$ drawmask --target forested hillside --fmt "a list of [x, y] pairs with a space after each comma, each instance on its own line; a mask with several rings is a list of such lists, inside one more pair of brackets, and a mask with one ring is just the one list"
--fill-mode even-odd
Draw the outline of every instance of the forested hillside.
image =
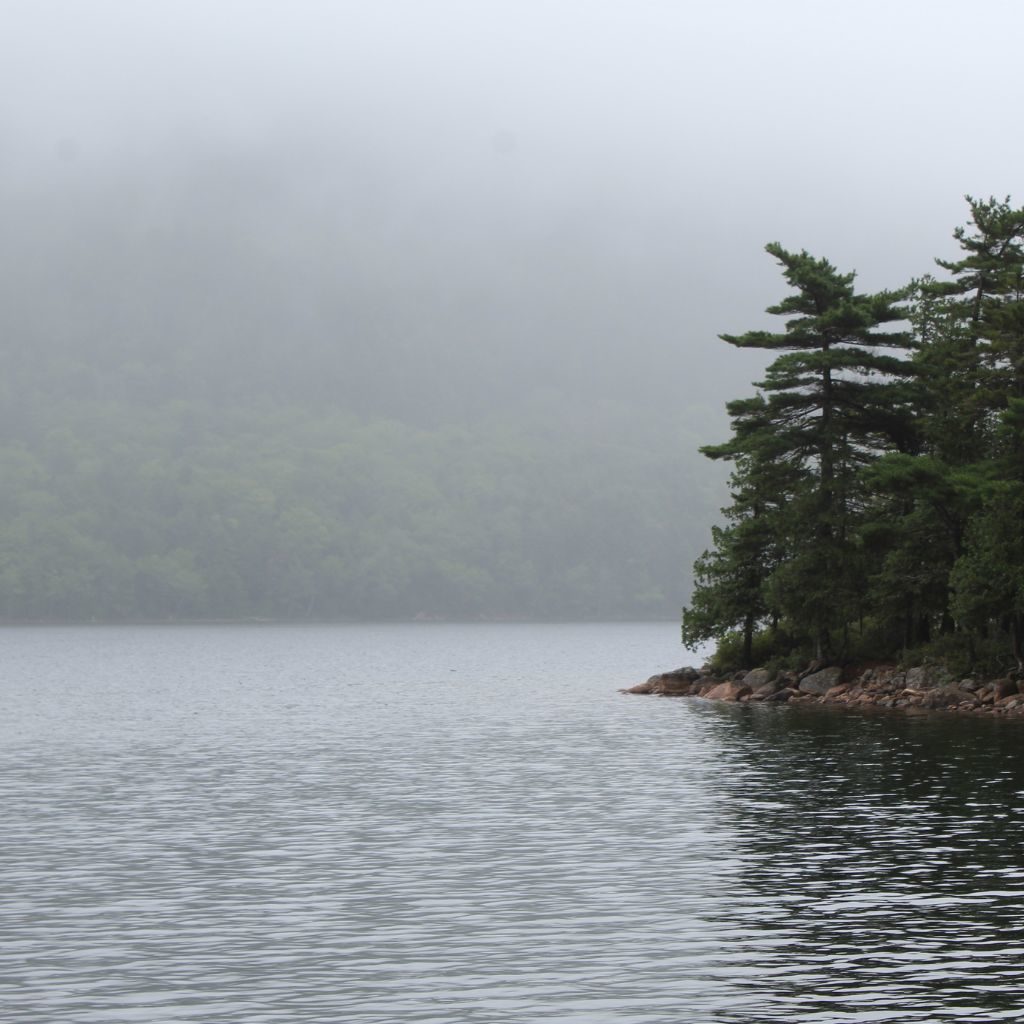
[[284, 172], [265, 178], [229, 163], [183, 173], [28, 185], [7, 212], [0, 308], [3, 377], [0, 381], [0, 616], [6, 621], [546, 617], [567, 618], [675, 617], [688, 589], [687, 568], [718, 505], [723, 474], [710, 473], [695, 451], [709, 421], [723, 418], [699, 396], [686, 396], [657, 362], [640, 325], [617, 322], [611, 295], [630, 284], [597, 231], [594, 261], [556, 276], [559, 246], [550, 233], [583, 231], [579, 224], [507, 227], [500, 252], [487, 249], [492, 225], [454, 228], [391, 206], [378, 184], [325, 187]]
[[[0, 609], [7, 620], [100, 620], [228, 618], [317, 619], [430, 616], [600, 617], [659, 616], [680, 603], [682, 550], [688, 534], [680, 509], [714, 507], [709, 486], [687, 481], [688, 465], [664, 444], [652, 451], [636, 437], [618, 444], [555, 425], [418, 428], [392, 420], [357, 420], [345, 414], [269, 405], [229, 414], [193, 401], [170, 401], [142, 411], [114, 403], [58, 403], [47, 397], [49, 427], [39, 434], [10, 439], [0, 449], [2, 494]], [[681, 451], [692, 439], [675, 436]]]
[[697, 588], [683, 619], [683, 638], [691, 643], [718, 638], [723, 661], [746, 665], [768, 658], [903, 658], [944, 660], [965, 671], [973, 665], [1024, 668], [1024, 209], [999, 200], [968, 199], [971, 223], [954, 231], [960, 254], [938, 260], [939, 271], [896, 291], [857, 293], [853, 274], [842, 273], [826, 260], [768, 245], [792, 291], [767, 312], [785, 318], [784, 329], [722, 336], [731, 346], [778, 352], [752, 397], [731, 401], [732, 439], [703, 451], [734, 466], [725, 524], [713, 530], [714, 546], [696, 564]]

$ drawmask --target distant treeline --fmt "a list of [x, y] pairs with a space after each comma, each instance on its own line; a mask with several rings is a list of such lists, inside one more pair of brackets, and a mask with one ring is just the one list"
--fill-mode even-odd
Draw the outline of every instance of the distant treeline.
[[333, 174], [317, 177], [313, 161], [216, 160], [120, 176], [71, 173], [20, 187], [6, 212], [0, 281], [0, 621], [61, 621], [459, 617], [675, 618], [689, 590], [688, 568], [722, 499], [725, 478], [695, 452], [701, 436], [726, 417], [708, 403], [710, 368], [685, 391], [672, 266], [626, 260], [600, 217], [479, 218], [449, 205], [424, 204], [383, 175], [362, 174], [352, 153]]
[[733, 426], [730, 441], [702, 449], [710, 458], [734, 463], [725, 524], [713, 530], [714, 545], [695, 565], [696, 589], [682, 622], [686, 643], [718, 639], [720, 661], [739, 665], [772, 659], [905, 657], [995, 668], [1024, 664], [1024, 210], [1006, 201], [969, 199], [970, 224], [955, 231], [961, 258], [936, 261], [945, 274], [920, 278], [901, 290], [862, 295], [854, 290], [854, 275], [840, 273], [828, 261], [768, 245], [793, 291], [767, 311], [785, 318], [784, 330], [721, 336], [734, 346], [779, 352], [753, 396], [728, 403]]
[[[605, 404], [581, 410], [538, 400], [522, 417], [427, 428], [384, 417], [354, 416], [322, 401], [277, 400], [253, 387], [247, 399], [176, 398], [171, 388], [160, 394], [161, 367], [174, 369], [176, 353], [166, 353], [151, 366], [90, 363], [91, 353], [37, 351], [12, 360], [5, 382], [6, 439], [0, 447], [0, 616], [5, 621], [98, 621], [230, 619], [319, 620], [428, 617], [599, 618], [670, 617], [682, 602], [687, 548], [696, 551], [703, 523], [720, 500], [711, 476], [694, 480], [693, 439], [665, 418], [638, 426], [637, 410]], [[212, 360], [203, 387], [217, 390]]]

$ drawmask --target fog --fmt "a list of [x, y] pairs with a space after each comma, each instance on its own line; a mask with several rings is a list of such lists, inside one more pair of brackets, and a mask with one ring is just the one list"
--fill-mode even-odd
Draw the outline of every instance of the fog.
[[[687, 447], [686, 478], [712, 491], [722, 479], [691, 453], [722, 436], [724, 400], [747, 393], [762, 363], [717, 341], [717, 335], [767, 325], [763, 309], [783, 293], [777, 268], [762, 249], [769, 240], [827, 257], [869, 289], [899, 286], [954, 250], [950, 232], [966, 215], [962, 196], [1014, 193], [1024, 156], [1017, 120], [1022, 9], [1015, 2], [950, 3], [819, 3], [519, 2], [52, 2], [5, 3], [0, 76], [0, 188], [4, 191], [0, 289], [8, 366], [33, 365], [27, 383], [9, 383], [4, 420], [10, 436], [60, 425], [80, 437], [85, 427], [59, 414], [71, 397], [148, 403], [201, 400], [229, 409], [266, 397], [304, 409], [329, 406], [361, 423], [381, 419], [431, 431], [492, 421], [525, 425], [559, 408], [558, 432], [575, 429], [610, 445], [643, 422], [642, 446]], [[673, 573], [700, 551], [688, 541], [672, 557]]]
[[[236, 279], [271, 259], [282, 303], [301, 295], [308, 316], [310, 267], [335, 288], [384, 291], [393, 313], [477, 348], [527, 334], [570, 348], [597, 334], [601, 345], [586, 345], [591, 361], [640, 350], [663, 358], [672, 377], [699, 360], [715, 388], [745, 386], [751, 370], [714, 338], [752, 326], [779, 292], [778, 272], [761, 248], [772, 239], [828, 257], [844, 269], [858, 269], [864, 287], [897, 286], [950, 250], [949, 233], [964, 217], [963, 193], [1006, 195], [1017, 182], [1024, 144], [1012, 127], [1018, 82], [1015, 42], [1024, 16], [1013, 2], [979, 3], [965, 26], [962, 5], [952, 3], [770, 4], [414, 2], [360, 3], [44, 3], [5, 4], [2, 173], [8, 203], [39, 211], [5, 231], [6, 262], [14, 262], [48, 216], [79, 237], [202, 222], [183, 240], [189, 259], [217, 274], [230, 257]], [[348, 243], [359, 245], [358, 282], [330, 273]], [[281, 321], [303, 332], [302, 314], [280, 310]], [[90, 259], [87, 273], [102, 283], [106, 268]]]

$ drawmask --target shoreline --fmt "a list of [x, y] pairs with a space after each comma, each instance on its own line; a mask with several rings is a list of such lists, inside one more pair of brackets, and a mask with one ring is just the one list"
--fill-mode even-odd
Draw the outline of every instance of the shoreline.
[[685, 667], [652, 676], [646, 681], [618, 691], [625, 694], [699, 698], [730, 703], [785, 703], [832, 706], [850, 709], [882, 709], [914, 714], [940, 712], [1024, 718], [1024, 683], [1010, 676], [985, 681], [969, 677], [954, 679], [947, 670], [931, 665], [904, 670], [892, 664], [841, 666], [811, 665], [801, 672], [774, 672], [763, 667], [720, 677], [706, 668]]

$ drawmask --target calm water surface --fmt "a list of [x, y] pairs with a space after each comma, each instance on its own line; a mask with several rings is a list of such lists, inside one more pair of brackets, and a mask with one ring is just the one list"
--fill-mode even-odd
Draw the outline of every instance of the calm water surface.
[[983, 1022], [1024, 1020], [1024, 727], [1016, 723], [807, 711], [620, 696], [615, 688], [682, 661], [675, 626], [669, 625], [3, 630], [0, 685], [0, 1018], [14, 1022], [388, 1022], [526, 1022], [676, 1024], [715, 1022]]

